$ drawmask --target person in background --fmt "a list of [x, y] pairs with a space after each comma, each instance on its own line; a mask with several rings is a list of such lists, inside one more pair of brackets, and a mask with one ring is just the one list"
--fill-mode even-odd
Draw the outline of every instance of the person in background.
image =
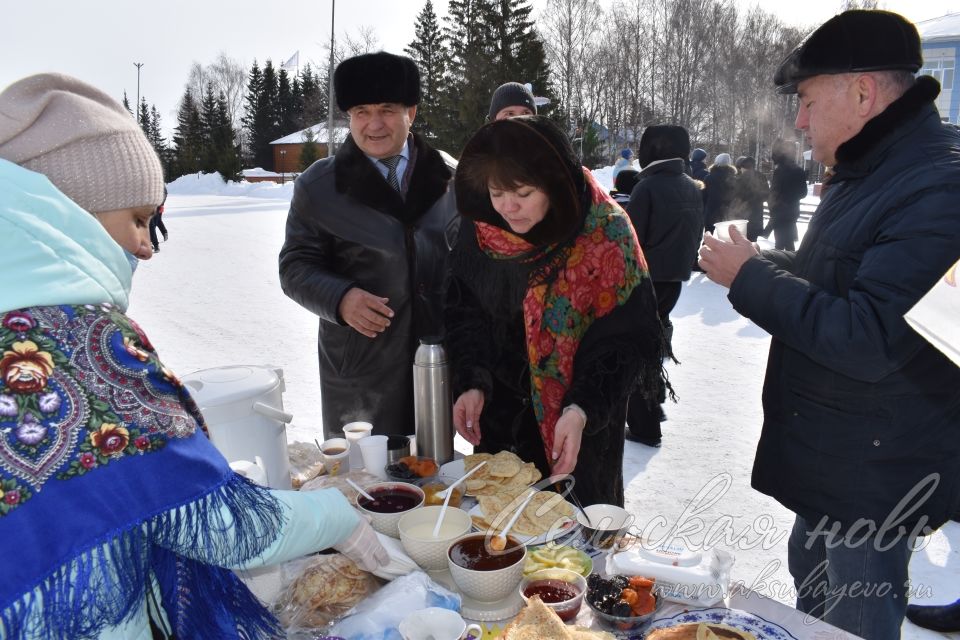
[[508, 82], [499, 86], [492, 95], [488, 115], [488, 121], [498, 120], [510, 117], [537, 114], [537, 106], [530, 85], [523, 84], [516, 82]]
[[775, 167], [771, 178], [769, 200], [770, 219], [762, 234], [767, 237], [772, 230], [775, 235], [775, 248], [793, 252], [798, 236], [797, 223], [800, 213], [800, 200], [808, 195], [805, 171], [794, 162], [792, 145], [778, 139], [772, 146], [771, 157]]
[[617, 176], [620, 172], [633, 166], [633, 150], [626, 148], [620, 151], [620, 156], [616, 161], [612, 173], [612, 178], [615, 180]]
[[852, 9], [826, 21], [781, 63], [774, 80], [780, 91], [799, 95], [796, 125], [811, 143], [813, 159], [833, 168], [830, 190], [819, 206], [798, 251], [761, 251], [734, 230], [732, 244], [705, 237], [700, 260], [709, 278], [728, 288], [732, 307], [773, 336], [763, 391], [764, 421], [753, 469], [752, 486], [797, 513], [788, 548], [789, 568], [798, 590], [797, 608], [858, 636], [875, 640], [898, 639], [907, 604], [908, 568], [915, 537], [931, 533], [960, 508], [960, 367], [909, 327], [903, 317], [957, 260], [960, 232], [957, 198], [960, 193], [960, 137], [954, 127], [941, 122], [935, 101], [941, 86], [932, 76], [914, 76], [922, 64], [921, 42], [915, 26], [896, 13]]
[[432, 148], [422, 136], [410, 132], [420, 98], [420, 74], [411, 58], [380, 52], [353, 57], [341, 62], [333, 75], [338, 107], [350, 117], [350, 135], [334, 157], [319, 160], [297, 178], [287, 221], [286, 238], [278, 258], [282, 290], [295, 301], [320, 317], [319, 350], [322, 413], [325, 438], [339, 434], [344, 423], [360, 420], [373, 423], [375, 434], [413, 434], [414, 425], [412, 364], [419, 338], [442, 335], [442, 302], [447, 280], [447, 256], [456, 238], [459, 222], [452, 188], [454, 160]]
[[19, 80], [0, 93], [0, 267], [4, 274], [0, 306], [0, 539], [16, 542], [16, 561], [5, 562], [0, 587], [0, 637], [19, 640], [59, 639], [146, 640], [153, 638], [277, 638], [279, 624], [232, 571], [282, 562], [333, 546], [369, 571], [389, 561], [374, 532], [337, 490], [306, 493], [263, 489], [236, 474], [203, 433], [203, 419], [187, 390], [161, 360], [142, 329], [125, 314], [135, 264], [152, 256], [148, 234], [149, 220], [164, 197], [161, 163], [143, 133], [119, 102], [80, 80], [57, 74], [42, 74]]
[[704, 224], [707, 232], [713, 233], [715, 224], [732, 218], [732, 208], [736, 192], [737, 171], [733, 164], [731, 156], [727, 153], [721, 153], [716, 156], [714, 163], [710, 168], [707, 176], [703, 178], [704, 188], [703, 194], [704, 202]]
[[700, 148], [695, 148], [690, 157], [690, 174], [694, 179], [702, 181], [709, 175], [709, 170], [707, 167], [706, 162], [708, 158], [708, 155], [706, 151]]
[[151, 245], [154, 252], [160, 252], [159, 243], [157, 235], [158, 227], [165, 243], [168, 239], [168, 232], [166, 227], [162, 220], [167, 193], [166, 187], [164, 187], [163, 200], [157, 208], [150, 220], [149, 233]]
[[640, 172], [633, 169], [626, 169], [618, 173], [614, 183], [614, 189], [609, 193], [616, 203], [626, 208], [630, 198], [630, 195], [640, 176]]
[[457, 205], [464, 219], [462, 232], [451, 256], [453, 275], [445, 311], [454, 398], [454, 424], [459, 434], [481, 452], [513, 451], [524, 460], [534, 462], [544, 476], [573, 474], [576, 495], [583, 504], [623, 504], [623, 431], [628, 396], [638, 388], [647, 397], [656, 397], [662, 381], [663, 336], [656, 310], [656, 300], [643, 255], [627, 216], [578, 161], [565, 134], [546, 117], [526, 116], [487, 123], [469, 140], [461, 156], [456, 179]]
[[754, 241], [762, 234], [764, 226], [764, 204], [769, 194], [769, 185], [765, 177], [756, 170], [756, 163], [754, 158], [749, 156], [742, 156], [737, 159], [735, 166], [738, 172], [737, 176], [733, 209], [733, 219], [744, 219], [748, 220], [747, 231], [747, 237], [750, 241]]
[[[658, 314], [663, 327], [667, 344], [671, 346], [673, 330], [670, 313], [679, 299], [684, 281], [689, 280], [703, 231], [702, 184], [685, 174], [685, 160], [690, 152], [689, 135], [685, 128], [673, 125], [655, 125], [644, 129], [638, 149], [638, 160], [642, 168], [626, 209], [645, 255], [657, 298]], [[666, 400], [666, 388], [664, 384], [655, 400], [644, 397], [642, 390], [630, 399], [627, 414], [627, 439], [653, 447], [661, 445], [661, 421], [667, 419], [661, 405]]]

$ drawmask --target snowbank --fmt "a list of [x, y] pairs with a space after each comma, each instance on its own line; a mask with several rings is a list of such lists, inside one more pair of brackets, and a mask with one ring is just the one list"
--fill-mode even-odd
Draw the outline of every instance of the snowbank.
[[291, 200], [293, 192], [293, 179], [281, 185], [271, 182], [258, 182], [254, 183], [243, 181], [239, 182], [225, 181], [218, 172], [208, 174], [201, 173], [184, 175], [167, 185], [168, 193], [178, 195], [200, 195], [241, 196], [257, 198]]

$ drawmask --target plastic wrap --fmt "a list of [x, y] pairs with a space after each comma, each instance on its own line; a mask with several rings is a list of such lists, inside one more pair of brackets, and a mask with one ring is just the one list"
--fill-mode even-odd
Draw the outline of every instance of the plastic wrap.
[[417, 571], [398, 578], [358, 604], [329, 630], [330, 635], [339, 636], [349, 640], [402, 640], [398, 628], [400, 622], [413, 611], [430, 607], [439, 607], [459, 612], [461, 607], [461, 599], [459, 595], [434, 582], [427, 574], [421, 571]]
[[299, 489], [305, 483], [324, 472], [323, 460], [320, 450], [314, 443], [295, 442], [288, 445], [288, 451], [292, 488]]
[[350, 471], [350, 472], [333, 476], [323, 475], [317, 477], [307, 482], [301, 487], [300, 491], [309, 491], [320, 490], [330, 488], [335, 488], [342, 492], [350, 503], [354, 504], [358, 494], [356, 490], [350, 487], [345, 480], [349, 479], [361, 487], [365, 487], [381, 481], [378, 477], [364, 471]]
[[359, 569], [356, 564], [341, 554], [327, 554], [293, 561], [283, 566], [284, 585], [273, 609], [284, 628], [290, 630], [315, 630], [327, 632], [330, 623], [346, 614], [350, 609], [380, 588], [380, 581], [372, 575]]

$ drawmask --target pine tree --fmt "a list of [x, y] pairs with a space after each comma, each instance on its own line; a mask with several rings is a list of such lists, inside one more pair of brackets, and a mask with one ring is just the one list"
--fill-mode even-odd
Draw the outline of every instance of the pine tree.
[[149, 141], [150, 131], [150, 117], [149, 108], [145, 95], [141, 100], [138, 111], [138, 122], [145, 135]]
[[122, 105], [128, 112], [132, 116], [134, 115], [131, 108], [126, 91], [124, 91], [123, 96]]
[[447, 64], [447, 52], [444, 45], [444, 38], [434, 11], [432, 0], [427, 0], [417, 19], [415, 30], [415, 38], [404, 50], [416, 63], [421, 75], [421, 99], [413, 129], [432, 139], [436, 136], [434, 123], [441, 118], [440, 100]]
[[287, 135], [300, 129], [297, 122], [297, 118], [296, 97], [291, 85], [286, 69], [280, 68], [278, 75], [277, 114], [277, 123], [279, 136]]
[[301, 171], [305, 170], [317, 160], [320, 159], [319, 151], [319, 147], [316, 142], [316, 137], [311, 126], [304, 130], [304, 142], [302, 146], [299, 161], [299, 167]]
[[496, 16], [493, 0], [450, 0], [446, 20], [445, 36], [449, 46], [448, 84], [442, 92], [439, 118], [436, 127], [438, 145], [458, 156], [465, 142], [485, 121], [491, 93], [497, 85], [495, 63], [497, 56], [493, 26]]
[[278, 102], [278, 80], [271, 61], [267, 60], [261, 73], [255, 61], [250, 74], [246, 102], [246, 114], [243, 121], [247, 134], [249, 153], [254, 166], [272, 170], [274, 166], [271, 142], [279, 137]]
[[215, 126], [210, 134], [217, 153], [217, 170], [226, 180], [239, 180], [241, 167], [239, 151], [236, 144], [236, 133], [232, 120], [230, 107], [225, 92], [221, 91], [218, 96], [216, 103], [216, 111]]
[[193, 97], [191, 90], [188, 88], [185, 92], [178, 110], [178, 123], [174, 130], [173, 141], [175, 148], [174, 156], [175, 171], [171, 172], [171, 179], [186, 174], [198, 172], [200, 166], [203, 147], [203, 127], [199, 110]]
[[538, 108], [539, 113], [548, 112], [555, 103], [555, 97], [551, 86], [549, 66], [546, 60], [545, 45], [535, 30], [531, 17], [532, 7], [527, 0], [497, 0], [495, 29], [497, 34], [497, 81], [494, 87], [505, 82], [514, 81], [532, 84], [535, 95], [548, 98], [551, 102], [546, 108]]
[[216, 98], [213, 91], [212, 83], [207, 83], [200, 107], [200, 118], [202, 125], [202, 148], [200, 169], [205, 172], [212, 172], [217, 171], [218, 160], [217, 135], [219, 127]]
[[326, 120], [327, 114], [327, 105], [326, 84], [322, 82], [308, 63], [300, 72], [301, 99], [299, 129], [309, 127]]

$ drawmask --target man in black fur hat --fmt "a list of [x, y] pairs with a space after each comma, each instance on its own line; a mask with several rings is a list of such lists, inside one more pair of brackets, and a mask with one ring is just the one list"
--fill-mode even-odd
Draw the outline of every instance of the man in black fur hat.
[[811, 142], [813, 158], [831, 167], [834, 175], [798, 251], [762, 251], [731, 229], [732, 244], [705, 237], [700, 263], [711, 279], [730, 288], [729, 298], [736, 310], [773, 335], [763, 394], [764, 422], [753, 469], [752, 484], [798, 514], [788, 546], [789, 567], [798, 588], [797, 608], [870, 640], [898, 639], [908, 597], [908, 566], [915, 537], [941, 526], [958, 508], [960, 489], [960, 369], [910, 328], [902, 317], [956, 260], [960, 249], [960, 136], [954, 128], [941, 122], [934, 101], [941, 88], [931, 76], [914, 77], [922, 62], [918, 30], [901, 16], [890, 12], [854, 10], [837, 15], [819, 28], [782, 63], [774, 79], [781, 93], [797, 93], [800, 102], [796, 123]]
[[343, 60], [333, 75], [338, 107], [349, 115], [350, 135], [334, 157], [317, 161], [297, 179], [287, 221], [286, 240], [279, 257], [281, 285], [288, 296], [320, 317], [319, 350], [324, 436], [338, 435], [345, 423], [360, 420], [373, 422], [375, 434], [413, 434], [412, 361], [420, 337], [441, 335], [441, 304], [446, 282], [448, 249], [454, 244], [459, 224], [452, 187], [454, 160], [430, 147], [423, 138], [410, 132], [420, 97], [420, 75], [412, 59], [380, 51]]

